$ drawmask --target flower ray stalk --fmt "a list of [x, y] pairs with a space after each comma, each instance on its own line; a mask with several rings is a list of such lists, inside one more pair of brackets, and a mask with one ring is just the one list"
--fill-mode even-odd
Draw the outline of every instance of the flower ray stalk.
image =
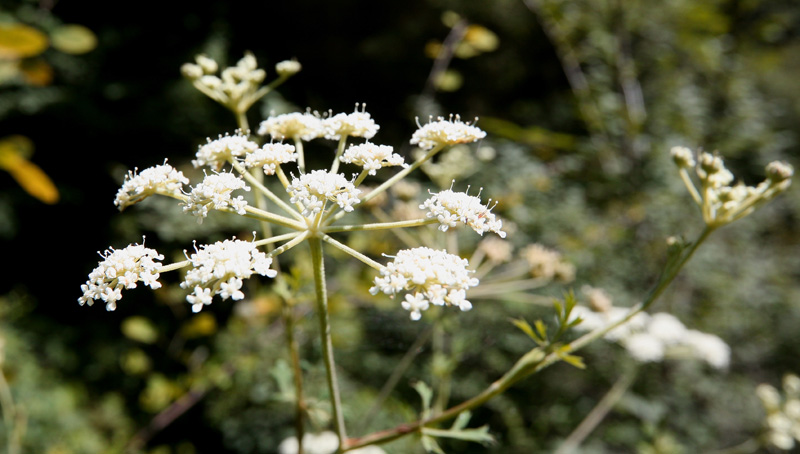
[[322, 240], [343, 251], [354, 257], [373, 268], [380, 271], [383, 267], [381, 264], [371, 259], [365, 255], [357, 251], [342, 243], [327, 235], [323, 235]]
[[246, 181], [254, 186], [279, 207], [299, 221], [303, 222], [305, 219], [294, 209], [262, 184], [237, 162], [233, 161], [231, 164], [242, 176]]
[[324, 232], [344, 232], [370, 230], [392, 229], [399, 228], [415, 227], [437, 223], [438, 219], [422, 218], [421, 219], [402, 221], [365, 224], [331, 226], [324, 228]]

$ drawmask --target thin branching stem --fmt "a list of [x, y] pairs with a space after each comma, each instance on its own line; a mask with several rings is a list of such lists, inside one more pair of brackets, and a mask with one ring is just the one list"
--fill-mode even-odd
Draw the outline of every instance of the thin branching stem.
[[384, 266], [363, 254], [336, 240], [328, 235], [322, 235], [322, 240], [343, 251], [356, 258], [375, 269], [381, 270]]
[[414, 220], [363, 224], [329, 226], [322, 229], [326, 232], [344, 232], [370, 230], [392, 229], [399, 228], [416, 227], [436, 223], [439, 221], [434, 218], [423, 218]]

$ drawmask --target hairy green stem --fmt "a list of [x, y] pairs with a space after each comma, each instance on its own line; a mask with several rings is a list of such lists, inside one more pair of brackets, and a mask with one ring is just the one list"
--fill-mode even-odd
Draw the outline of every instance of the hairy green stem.
[[314, 269], [314, 279], [315, 283], [317, 315], [319, 322], [322, 347], [328, 385], [335, 429], [339, 440], [339, 447], [344, 446], [347, 439], [339, 388], [336, 374], [329, 316], [322, 241], [318, 236], [308, 238], [311, 251], [312, 265]]

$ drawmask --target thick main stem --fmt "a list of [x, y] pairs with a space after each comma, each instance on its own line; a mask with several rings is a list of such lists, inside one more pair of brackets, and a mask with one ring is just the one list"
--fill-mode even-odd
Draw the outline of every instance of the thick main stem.
[[315, 283], [317, 315], [320, 327], [320, 333], [327, 379], [336, 433], [339, 439], [339, 447], [343, 446], [347, 439], [341, 401], [335, 367], [328, 307], [324, 262], [322, 247], [322, 241], [319, 237], [313, 236], [308, 239], [311, 251], [312, 263], [314, 270], [314, 279]]

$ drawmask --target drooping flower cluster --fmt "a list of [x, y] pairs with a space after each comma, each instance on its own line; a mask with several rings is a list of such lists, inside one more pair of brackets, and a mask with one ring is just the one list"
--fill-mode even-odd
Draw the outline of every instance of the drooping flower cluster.
[[424, 247], [399, 251], [392, 262], [388, 263], [381, 271], [381, 276], [374, 279], [374, 286], [370, 288], [370, 293], [374, 295], [380, 292], [393, 296], [402, 292], [407, 292], [401, 306], [409, 311], [412, 320], [420, 320], [422, 311], [429, 309], [430, 304], [441, 306], [457, 306], [463, 311], [471, 310], [472, 305], [466, 298], [466, 290], [477, 285], [479, 281], [471, 276], [474, 272], [466, 268], [469, 264], [467, 260], [442, 250], [437, 250]]
[[440, 223], [439, 229], [445, 231], [461, 222], [467, 225], [481, 235], [488, 231], [498, 234], [501, 238], [505, 238], [506, 233], [502, 231], [502, 221], [496, 218], [491, 211], [492, 207], [482, 204], [479, 196], [471, 196], [466, 193], [456, 192], [449, 189], [432, 194], [430, 198], [420, 205], [420, 209], [428, 209], [427, 217], [431, 218], [435, 217]]
[[252, 242], [237, 240], [236, 238], [194, 248], [196, 252], [187, 257], [191, 263], [192, 267], [187, 273], [181, 287], [193, 291], [187, 297], [187, 301], [192, 304], [192, 311], [197, 312], [211, 303], [213, 295], [219, 295], [224, 299], [240, 300], [245, 297], [241, 289], [244, 279], [250, 278], [253, 273], [273, 278], [278, 273], [270, 268], [273, 259], [257, 249], [256, 245]]
[[260, 123], [258, 134], [263, 136], [269, 134], [274, 140], [297, 139], [305, 141], [309, 141], [324, 136], [324, 131], [321, 117], [308, 112], [301, 113], [295, 112], [270, 117]]
[[114, 203], [121, 210], [129, 206], [139, 202], [147, 197], [156, 193], [171, 196], [178, 196], [182, 194], [182, 186], [189, 183], [189, 179], [185, 177], [182, 172], [165, 163], [165, 164], [145, 169], [138, 173], [137, 170], [129, 171], [125, 178], [123, 184], [117, 193]]
[[200, 146], [196, 155], [196, 159], [191, 162], [197, 168], [204, 166], [208, 166], [216, 170], [218, 170], [233, 158], [241, 157], [254, 152], [259, 148], [258, 144], [248, 139], [241, 131], [237, 131], [234, 135], [220, 135], [218, 139], [214, 140], [208, 138], [206, 144]]
[[325, 202], [329, 200], [335, 203], [346, 212], [353, 212], [353, 206], [359, 202], [358, 194], [362, 191], [355, 188], [352, 182], [346, 179], [343, 175], [322, 170], [317, 170], [304, 174], [299, 177], [294, 177], [287, 190], [291, 197], [290, 202], [299, 203], [303, 206], [302, 216], [311, 216], [323, 210]]
[[435, 122], [431, 118], [429, 122], [413, 133], [410, 143], [426, 150], [430, 150], [436, 147], [474, 142], [485, 137], [486, 133], [478, 128], [468, 123], [462, 122], [458, 115], [452, 116], [448, 119], [439, 116]]
[[756, 389], [756, 393], [761, 401], [766, 413], [765, 427], [766, 431], [766, 440], [768, 444], [782, 450], [790, 450], [795, 447], [796, 442], [800, 442], [800, 377], [794, 374], [786, 374], [783, 378], [783, 394], [770, 384], [761, 384]]
[[[787, 163], [775, 161], [766, 166], [767, 179], [755, 186], [747, 186], [742, 183], [732, 185], [735, 176], [725, 167], [721, 158], [714, 154], [703, 152], [699, 154], [697, 161], [693, 158], [691, 150], [685, 147], [673, 147], [670, 152], [673, 160], [679, 168], [684, 182], [695, 201], [701, 208], [705, 223], [710, 227], [719, 227], [748, 215], [761, 205], [788, 189], [794, 169]], [[687, 170], [694, 167], [700, 182], [700, 189], [696, 188], [689, 177]]]
[[390, 146], [374, 144], [370, 142], [357, 145], [351, 145], [343, 154], [341, 158], [342, 162], [355, 164], [362, 167], [364, 171], [368, 171], [368, 175], [376, 175], [376, 171], [382, 167], [395, 166], [402, 166], [407, 167], [402, 156], [393, 152], [393, 148]]
[[240, 215], [244, 215], [247, 203], [242, 196], [232, 197], [232, 191], [242, 189], [246, 191], [250, 190], [243, 179], [229, 172], [207, 174], [202, 183], [197, 184], [191, 191], [183, 209], [186, 212], [196, 216], [199, 224], [206, 217], [210, 209], [223, 210], [232, 210]]
[[80, 287], [84, 293], [78, 300], [81, 305], [87, 304], [91, 306], [95, 300], [105, 301], [107, 310], [112, 311], [116, 309], [116, 302], [122, 298], [121, 289], [131, 289], [137, 287], [137, 282], [141, 281], [152, 289], [156, 289], [161, 287], [158, 270], [164, 257], [155, 250], [138, 244], [132, 244], [123, 249], [116, 249], [110, 248], [101, 255], [104, 259], [89, 275], [86, 283]]
[[377, 133], [379, 127], [366, 111], [358, 111], [358, 103], [354, 112], [348, 114], [340, 113], [323, 119], [324, 138], [331, 140], [339, 140], [342, 136], [359, 137], [370, 139]]
[[274, 175], [279, 165], [296, 161], [298, 156], [293, 145], [280, 143], [267, 143], [253, 152], [246, 155], [244, 160], [245, 166], [249, 168], [261, 166], [266, 175]]
[[[641, 311], [627, 322], [605, 334], [605, 339], [620, 343], [635, 360], [642, 362], [658, 362], [670, 357], [687, 357], [699, 359], [718, 369], [726, 368], [730, 360], [730, 347], [718, 336], [689, 329], [673, 315], [666, 313], [647, 314]], [[590, 331], [608, 326], [624, 319], [631, 309], [595, 303], [596, 309], [577, 305], [573, 310], [573, 316], [583, 319], [576, 329], [582, 331]], [[605, 310], [596, 310], [604, 306]]]

